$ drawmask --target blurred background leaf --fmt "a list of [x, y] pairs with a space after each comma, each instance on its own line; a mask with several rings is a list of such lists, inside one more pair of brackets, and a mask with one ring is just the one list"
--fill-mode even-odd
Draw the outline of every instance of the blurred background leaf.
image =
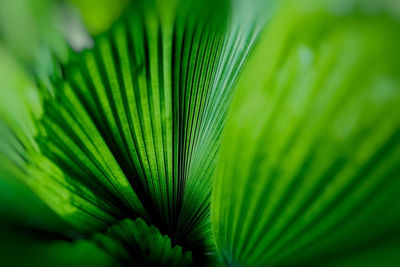
[[[400, 163], [400, 84], [399, 21], [390, 5], [365, 1], [348, 1], [337, 5], [343, 10], [332, 8], [333, 1], [323, 1], [317, 4], [306, 1], [288, 1], [275, 15], [273, 20], [265, 30], [249, 64], [239, 82], [238, 89], [224, 133], [224, 140], [216, 171], [212, 205], [213, 230], [219, 253], [227, 264], [250, 265], [325, 264], [329, 262], [361, 266], [365, 264], [395, 266], [400, 263], [397, 254], [400, 220], [400, 210], [398, 206], [400, 191], [399, 167]], [[375, 13], [371, 14], [368, 5], [376, 5]]]
[[[30, 190], [25, 182], [32, 178], [29, 169], [30, 156], [26, 151], [38, 149], [34, 136], [38, 131], [34, 120], [42, 114], [41, 101], [34, 77], [35, 73], [50, 73], [54, 70], [53, 58], [63, 61], [67, 61], [67, 41], [74, 48], [81, 49], [90, 46], [91, 42], [81, 21], [78, 8], [74, 8], [71, 3], [65, 1], [39, 0], [1, 0], [0, 12], [0, 142], [0, 230], [2, 237], [0, 244], [0, 255], [3, 266], [80, 266], [84, 265], [97, 266], [116, 266], [116, 262], [92, 242], [71, 240], [84, 237], [70, 227]], [[115, 18], [108, 20], [108, 14], [104, 13], [97, 18], [106, 24], [96, 23], [97, 30], [106, 30]], [[95, 6], [101, 6], [101, 1]], [[118, 1], [113, 1], [116, 7]], [[87, 10], [85, 16], [90, 16]]]

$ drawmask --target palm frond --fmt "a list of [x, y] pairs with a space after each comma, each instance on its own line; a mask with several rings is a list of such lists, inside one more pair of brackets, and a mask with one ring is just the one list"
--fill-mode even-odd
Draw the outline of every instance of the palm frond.
[[[399, 79], [399, 22], [388, 15], [372, 17], [356, 7], [345, 14], [337, 15], [328, 8], [317, 7], [303, 11], [293, 4], [282, 9], [267, 28], [241, 80], [224, 133], [224, 140], [217, 168], [212, 203], [213, 228], [218, 251], [228, 264], [256, 265], [271, 264], [301, 264], [335, 255], [339, 257], [341, 252], [348, 251], [363, 244], [373, 245], [375, 240], [391, 233], [395, 236], [400, 220], [400, 209], [393, 206], [399, 199], [400, 128], [399, 107], [400, 102]], [[260, 68], [265, 75], [260, 75]]]

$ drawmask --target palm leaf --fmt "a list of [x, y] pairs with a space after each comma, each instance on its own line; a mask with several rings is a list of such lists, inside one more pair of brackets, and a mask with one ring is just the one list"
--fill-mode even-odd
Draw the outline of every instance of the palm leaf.
[[396, 236], [399, 230], [400, 210], [392, 204], [399, 201], [400, 126], [399, 113], [400, 96], [399, 87], [399, 23], [386, 13], [372, 18], [363, 9], [355, 7], [340, 15], [335, 14], [334, 10], [316, 5], [308, 9], [301, 9], [299, 5], [291, 3], [280, 10], [264, 33], [251, 61], [239, 83], [236, 96], [224, 132], [224, 139], [215, 176], [212, 212], [213, 229], [218, 251], [226, 263], [248, 265], [317, 263], [329, 257], [339, 258], [344, 253], [362, 245], [374, 251], [374, 244], [384, 236]]
[[[141, 218], [160, 229], [161, 233], [170, 236], [173, 245], [179, 244], [186, 249], [211, 250], [213, 245], [209, 217], [209, 209], [213, 170], [228, 107], [233, 94], [234, 85], [254, 44], [260, 30], [267, 20], [266, 15], [247, 18], [252, 11], [267, 4], [255, 1], [244, 10], [242, 2], [220, 1], [212, 6], [208, 1], [192, 2], [171, 1], [160, 3], [156, 1], [134, 1], [123, 16], [108, 31], [94, 38], [94, 47], [79, 53], [71, 51], [69, 64], [58, 64], [54, 62], [52, 74], [47, 77], [41, 74], [37, 81], [40, 92], [42, 113], [36, 120], [35, 149], [26, 149], [28, 172], [30, 177], [26, 182], [39, 197], [78, 230], [86, 234], [102, 231], [124, 218]], [[231, 8], [236, 14], [233, 18], [227, 10]]]
[[[81, 260], [80, 251], [88, 251], [112, 265], [115, 258], [122, 264], [185, 265], [198, 263], [216, 250], [227, 265], [375, 265], [384, 257], [388, 264], [398, 265], [397, 257], [400, 211], [393, 203], [398, 202], [399, 184], [399, 80], [399, 26], [396, 2], [391, 0], [374, 3], [365, 0], [344, 2], [327, 0], [315, 4], [310, 1], [218, 0], [183, 1], [134, 0], [110, 29], [109, 24], [121, 11], [123, 4], [116, 6], [100, 24], [97, 16], [100, 11], [89, 12], [83, 3], [78, 3], [91, 32], [96, 34], [93, 47], [81, 52], [69, 51], [69, 58], [65, 60], [64, 42], [60, 41], [54, 57], [43, 51], [35, 69], [37, 88], [27, 79], [7, 78], [8, 65], [23, 77], [27, 76], [13, 64], [0, 64], [0, 82], [9, 81], [21, 89], [14, 92], [0, 91], [0, 164], [1, 186], [17, 179], [25, 183], [53, 212], [30, 203], [28, 217], [37, 212], [43, 218], [40, 229], [50, 228], [66, 240], [86, 238], [67, 246], [68, 254]], [[65, 246], [41, 246], [55, 255], [54, 259], [68, 262], [58, 254]], [[10, 234], [10, 239], [19, 239], [18, 235]], [[61, 223], [54, 212], [68, 224]], [[0, 46], [0, 59], [5, 59]]]
[[162, 235], [156, 227], [147, 225], [143, 220], [139, 219], [134, 221], [128, 220], [124, 220], [110, 227], [105, 234], [97, 234], [92, 238], [96, 243], [106, 251], [122, 262], [129, 264], [135, 263], [138, 264], [170, 266], [187, 266], [192, 261], [190, 252], [182, 252], [182, 248], [179, 246], [172, 247], [170, 238]]

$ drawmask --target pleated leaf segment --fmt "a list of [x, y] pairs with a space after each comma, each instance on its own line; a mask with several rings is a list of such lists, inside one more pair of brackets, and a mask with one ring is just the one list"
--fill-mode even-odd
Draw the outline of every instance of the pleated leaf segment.
[[167, 236], [162, 235], [155, 226], [149, 226], [141, 219], [137, 219], [134, 221], [126, 219], [110, 227], [105, 234], [97, 234], [91, 239], [106, 251], [108, 252], [121, 262], [127, 264], [141, 264], [147, 266], [157, 266], [161, 265], [166, 266], [187, 266], [192, 262], [191, 252], [182, 252], [182, 248], [179, 246], [171, 247], [171, 239]]
[[[88, 235], [104, 230], [126, 218], [133, 220], [120, 222], [118, 236], [128, 227], [133, 235], [134, 228], [151, 230], [160, 249], [169, 237], [168, 246], [174, 248], [177, 244], [185, 251], [213, 251], [209, 211], [212, 179], [221, 133], [237, 79], [250, 53], [260, 31], [270, 14], [269, 4], [255, 0], [246, 4], [242, 1], [133, 1], [125, 13], [108, 32], [94, 37], [94, 47], [79, 53], [71, 52], [69, 64], [55, 64], [53, 74], [47, 79], [38, 79], [43, 111], [37, 122], [36, 149], [29, 150], [29, 170], [31, 178], [27, 182], [37, 195], [78, 230]], [[126, 245], [127, 240], [140, 247], [143, 240], [135, 237], [122, 241]], [[181, 262], [188, 263], [186, 254], [182, 254]], [[165, 258], [155, 252], [163, 263]]]
[[[254, 266], [304, 264], [308, 265], [343, 264], [350, 266], [375, 266], [384, 263], [391, 267], [399, 264], [398, 250], [400, 229], [400, 176], [400, 50], [400, 25], [389, 9], [380, 10], [380, 15], [370, 15], [365, 2], [350, 1], [349, 9], [338, 11], [326, 1], [316, 4], [305, 1], [292, 1], [279, 10], [263, 33], [245, 72], [238, 81], [238, 87], [224, 131], [224, 137], [215, 174], [211, 211], [213, 227], [218, 253], [228, 265]], [[345, 257], [349, 250], [354, 257]]]

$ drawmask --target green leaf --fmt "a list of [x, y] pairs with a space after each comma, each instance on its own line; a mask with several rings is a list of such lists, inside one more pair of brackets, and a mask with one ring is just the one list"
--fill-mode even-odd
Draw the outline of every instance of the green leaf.
[[84, 240], [68, 241], [52, 236], [45, 232], [36, 232], [25, 229], [13, 229], [2, 227], [0, 231], [2, 238], [0, 242], [0, 255], [2, 260], [2, 264], [6, 266], [95, 266], [121, 266], [116, 260], [92, 242]]
[[[94, 233], [123, 218], [141, 218], [170, 236], [174, 244], [182, 245], [186, 249], [209, 250], [213, 247], [209, 217], [209, 210], [213, 171], [225, 118], [234, 90], [234, 86], [261, 29], [269, 15], [264, 13], [254, 17], [249, 16], [255, 9], [266, 5], [254, 0], [246, 9], [244, 3], [223, 1], [210, 5], [209, 0], [195, 2], [175, 1], [162, 2], [154, 1], [135, 1], [108, 32], [94, 38], [94, 48], [78, 53], [71, 52], [71, 62], [54, 69], [54, 75], [38, 82], [41, 89], [43, 102], [43, 115], [38, 122], [39, 133], [36, 138], [41, 154], [32, 153], [32, 169], [38, 170], [30, 186], [51, 206], [77, 228], [87, 233]], [[235, 15], [231, 19], [230, 8]], [[62, 201], [66, 202], [64, 211]]]
[[[283, 6], [265, 30], [244, 74], [241, 78], [226, 126], [216, 173], [212, 202], [212, 216], [213, 230], [219, 255], [230, 265], [266, 265], [307, 264], [345, 253], [355, 248], [373, 244], [383, 236], [398, 236], [400, 213], [398, 205], [400, 192], [399, 168], [400, 164], [400, 90], [399, 22], [387, 9], [375, 16], [367, 14], [367, 4], [361, 1], [354, 5], [349, 2], [349, 9], [339, 11], [329, 7], [328, 2], [314, 5], [304, 1], [293, 1]], [[377, 266], [383, 258], [375, 257]]]
[[180, 246], [171, 246], [171, 240], [168, 236], [162, 235], [156, 227], [147, 225], [143, 220], [137, 219], [134, 221], [126, 219], [110, 227], [105, 234], [98, 234], [94, 235], [93, 240], [106, 251], [122, 262], [129, 264], [142, 264], [158, 266], [187, 266], [192, 262], [191, 252], [183, 252]]

